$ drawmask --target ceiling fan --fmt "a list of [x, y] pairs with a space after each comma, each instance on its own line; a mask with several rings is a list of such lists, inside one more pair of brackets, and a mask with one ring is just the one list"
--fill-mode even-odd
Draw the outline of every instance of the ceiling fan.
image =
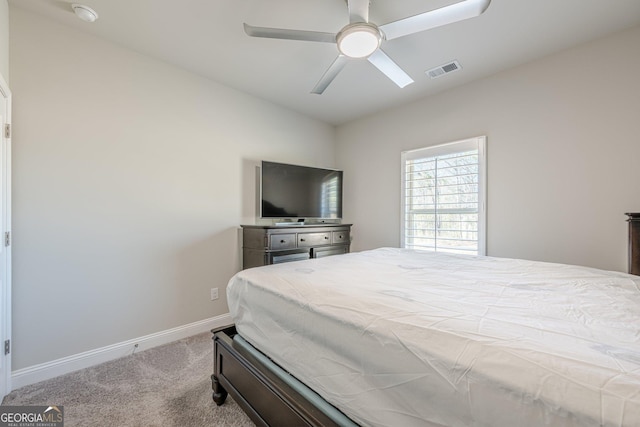
[[337, 44], [339, 55], [312, 90], [313, 94], [322, 94], [350, 59], [366, 59], [401, 88], [413, 82], [412, 78], [389, 57], [381, 48], [383, 42], [478, 16], [488, 8], [491, 0], [463, 0], [447, 6], [379, 26], [369, 21], [369, 0], [346, 0], [349, 13], [349, 23], [337, 33], [258, 27], [244, 23], [244, 29], [247, 35], [256, 37], [321, 42]]

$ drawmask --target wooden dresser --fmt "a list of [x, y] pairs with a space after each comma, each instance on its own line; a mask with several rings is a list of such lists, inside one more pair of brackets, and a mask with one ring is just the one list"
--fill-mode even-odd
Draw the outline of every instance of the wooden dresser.
[[629, 228], [628, 249], [628, 269], [630, 274], [640, 275], [640, 213], [625, 213], [628, 217]]
[[250, 225], [242, 225], [243, 233], [243, 269], [272, 264], [349, 253], [351, 239], [350, 232], [352, 224], [314, 224], [310, 225], [274, 226]]

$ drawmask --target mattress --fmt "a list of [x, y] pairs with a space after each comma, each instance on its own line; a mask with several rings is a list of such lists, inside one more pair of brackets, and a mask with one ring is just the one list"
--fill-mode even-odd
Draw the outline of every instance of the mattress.
[[232, 278], [227, 289], [230, 312], [241, 336], [357, 423], [364, 426], [640, 426], [640, 277], [577, 266], [490, 257], [478, 257], [384, 248], [375, 250], [244, 270]]

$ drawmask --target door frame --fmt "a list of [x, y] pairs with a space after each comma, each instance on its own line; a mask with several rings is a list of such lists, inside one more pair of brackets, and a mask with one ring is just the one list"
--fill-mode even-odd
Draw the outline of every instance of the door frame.
[[[0, 102], [5, 103], [5, 112], [4, 121], [1, 125], [0, 136], [1, 145], [0, 150], [0, 192], [2, 196], [0, 203], [0, 229], [1, 233], [0, 244], [0, 256], [4, 258], [5, 271], [0, 271], [1, 276], [0, 281], [3, 285], [0, 291], [0, 356], [2, 360], [0, 364], [0, 394], [2, 398], [12, 391], [11, 376], [11, 352], [12, 348], [11, 333], [11, 296], [12, 292], [11, 249], [11, 158], [11, 126], [9, 131], [9, 135], [5, 135], [5, 124], [11, 125], [11, 92], [2, 74], [0, 74]], [[5, 355], [5, 341], [9, 341], [10, 352]]]

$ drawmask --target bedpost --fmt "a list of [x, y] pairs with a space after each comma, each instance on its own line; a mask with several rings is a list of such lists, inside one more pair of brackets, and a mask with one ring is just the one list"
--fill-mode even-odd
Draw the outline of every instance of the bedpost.
[[211, 375], [213, 393], [212, 396], [213, 401], [219, 406], [224, 403], [228, 394], [226, 390], [222, 387], [215, 374]]
[[628, 273], [636, 275], [640, 275], [640, 213], [625, 213], [629, 217], [627, 220], [629, 224], [628, 259]]
[[216, 333], [222, 330], [230, 328], [228, 327], [211, 330], [213, 342], [214, 350], [214, 372], [211, 376], [213, 394], [212, 395], [212, 399], [218, 406], [222, 405], [225, 401], [228, 394], [218, 379], [221, 372], [222, 357], [218, 347], [218, 338]]

